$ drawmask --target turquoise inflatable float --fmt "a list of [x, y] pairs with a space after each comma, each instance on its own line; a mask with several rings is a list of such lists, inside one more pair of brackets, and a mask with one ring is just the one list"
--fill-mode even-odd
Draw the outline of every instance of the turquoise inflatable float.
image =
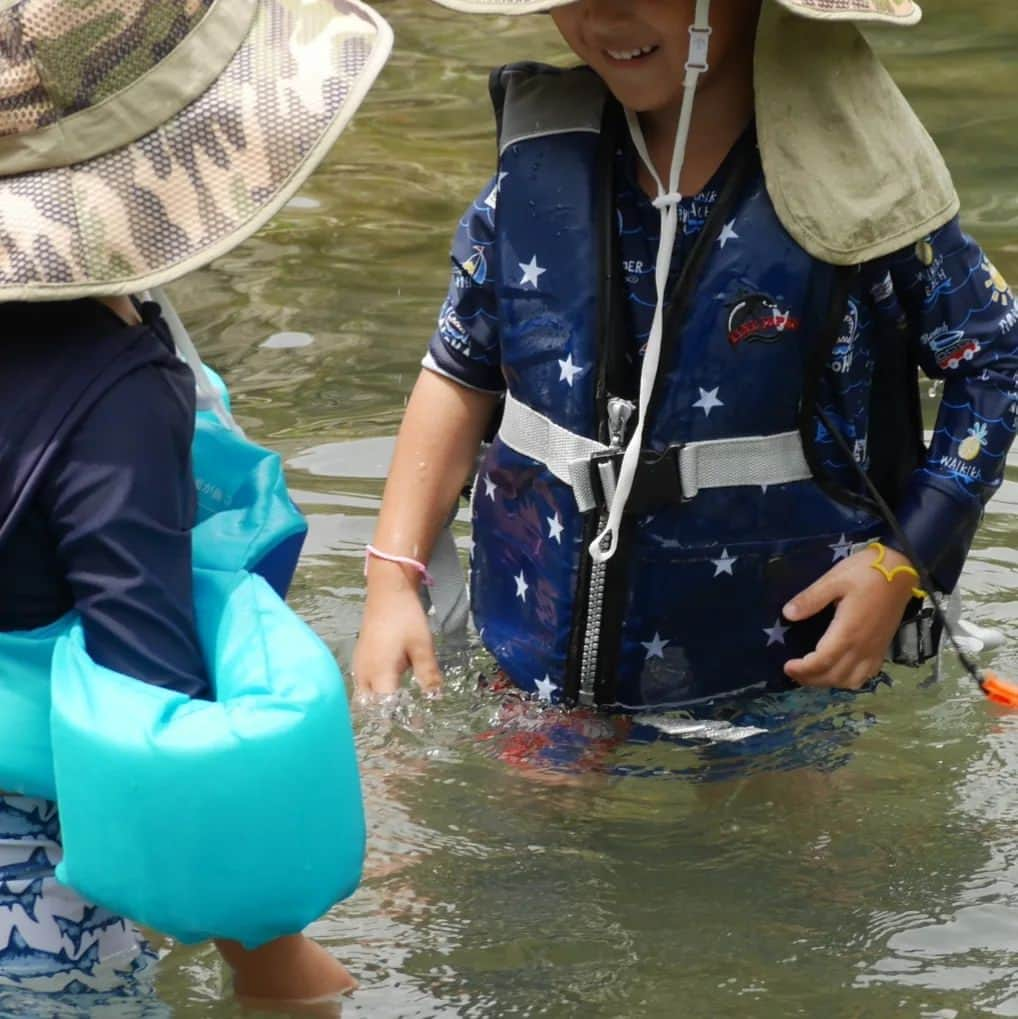
[[366, 827], [344, 681], [329, 649], [285, 604], [279, 594], [289, 583], [306, 527], [286, 493], [279, 458], [247, 441], [217, 414], [201, 411], [195, 438], [196, 473], [217, 496], [203, 501], [195, 536], [194, 596], [201, 641], [217, 699], [203, 702], [105, 670], [88, 658], [81, 627], [72, 614], [36, 632], [0, 635], [0, 789], [58, 801], [65, 854], [56, 875], [86, 898], [189, 944], [213, 937], [237, 939], [250, 947], [303, 928], [357, 888], [363, 860]]
[[200, 363], [192, 367], [206, 376], [198, 390], [205, 396], [197, 415], [192, 454], [198, 502], [197, 523], [192, 535], [195, 566], [217, 569], [247, 570], [262, 575], [283, 598], [287, 593], [307, 532], [307, 523], [288, 495], [282, 462], [279, 455], [247, 440], [232, 417], [229, 393], [218, 375]]

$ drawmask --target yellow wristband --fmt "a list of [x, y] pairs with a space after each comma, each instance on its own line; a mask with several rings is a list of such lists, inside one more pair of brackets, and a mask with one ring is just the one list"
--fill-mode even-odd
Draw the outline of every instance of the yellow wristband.
[[[880, 542], [871, 542], [868, 548], [877, 552], [877, 559], [870, 564], [871, 568], [879, 572], [886, 579], [888, 583], [892, 583], [897, 576], [904, 574], [909, 575], [918, 580], [920, 579], [918, 571], [909, 564], [900, 565], [890, 570], [884, 565], [887, 551], [886, 547]], [[913, 587], [912, 592], [913, 596], [920, 599], [926, 599], [927, 593], [919, 587]]]

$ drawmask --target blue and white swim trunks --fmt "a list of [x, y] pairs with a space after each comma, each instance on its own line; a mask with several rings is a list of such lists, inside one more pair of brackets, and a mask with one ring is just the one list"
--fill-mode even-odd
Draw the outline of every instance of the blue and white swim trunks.
[[134, 977], [155, 958], [128, 921], [88, 902], [57, 881], [53, 873], [62, 856], [57, 805], [46, 800], [0, 795], [0, 987], [51, 993], [124, 993]]

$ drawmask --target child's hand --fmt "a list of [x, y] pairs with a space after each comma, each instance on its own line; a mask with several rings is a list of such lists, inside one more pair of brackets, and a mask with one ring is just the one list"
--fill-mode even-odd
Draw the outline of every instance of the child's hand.
[[361, 629], [353, 655], [353, 672], [357, 690], [362, 694], [389, 694], [398, 690], [403, 676], [409, 669], [422, 690], [429, 692], [440, 688], [443, 681], [435, 654], [433, 637], [426, 616], [415, 587], [404, 583], [396, 587], [370, 588]]
[[[812, 617], [832, 603], [838, 605], [833, 620], [814, 651], [802, 658], [787, 661], [784, 673], [801, 685], [858, 690], [881, 671], [886, 655], [917, 582], [914, 576], [902, 572], [890, 582], [872, 566], [878, 555], [873, 549], [866, 549], [839, 563], [786, 605], [783, 612], [786, 619], [795, 622]], [[896, 567], [911, 565], [905, 557], [893, 549], [887, 549], [884, 565], [891, 573]]]

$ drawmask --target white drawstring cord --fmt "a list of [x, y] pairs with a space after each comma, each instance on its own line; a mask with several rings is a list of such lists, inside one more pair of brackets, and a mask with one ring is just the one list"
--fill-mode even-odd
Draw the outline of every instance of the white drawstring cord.
[[641, 452], [647, 409], [655, 385], [663, 343], [665, 304], [668, 280], [678, 228], [678, 206], [682, 199], [679, 186], [689, 138], [696, 91], [700, 76], [708, 69], [710, 34], [710, 0], [697, 0], [695, 17], [690, 29], [690, 45], [684, 82], [684, 92], [669, 175], [669, 188], [665, 188], [653, 164], [637, 116], [627, 108], [626, 119], [638, 154], [650, 173], [659, 192], [653, 203], [661, 215], [661, 229], [655, 273], [657, 304], [641, 370], [637, 425], [624, 453], [605, 527], [589, 546], [589, 553], [594, 562], [603, 563], [611, 559], [617, 549], [620, 523], [634, 482]]

